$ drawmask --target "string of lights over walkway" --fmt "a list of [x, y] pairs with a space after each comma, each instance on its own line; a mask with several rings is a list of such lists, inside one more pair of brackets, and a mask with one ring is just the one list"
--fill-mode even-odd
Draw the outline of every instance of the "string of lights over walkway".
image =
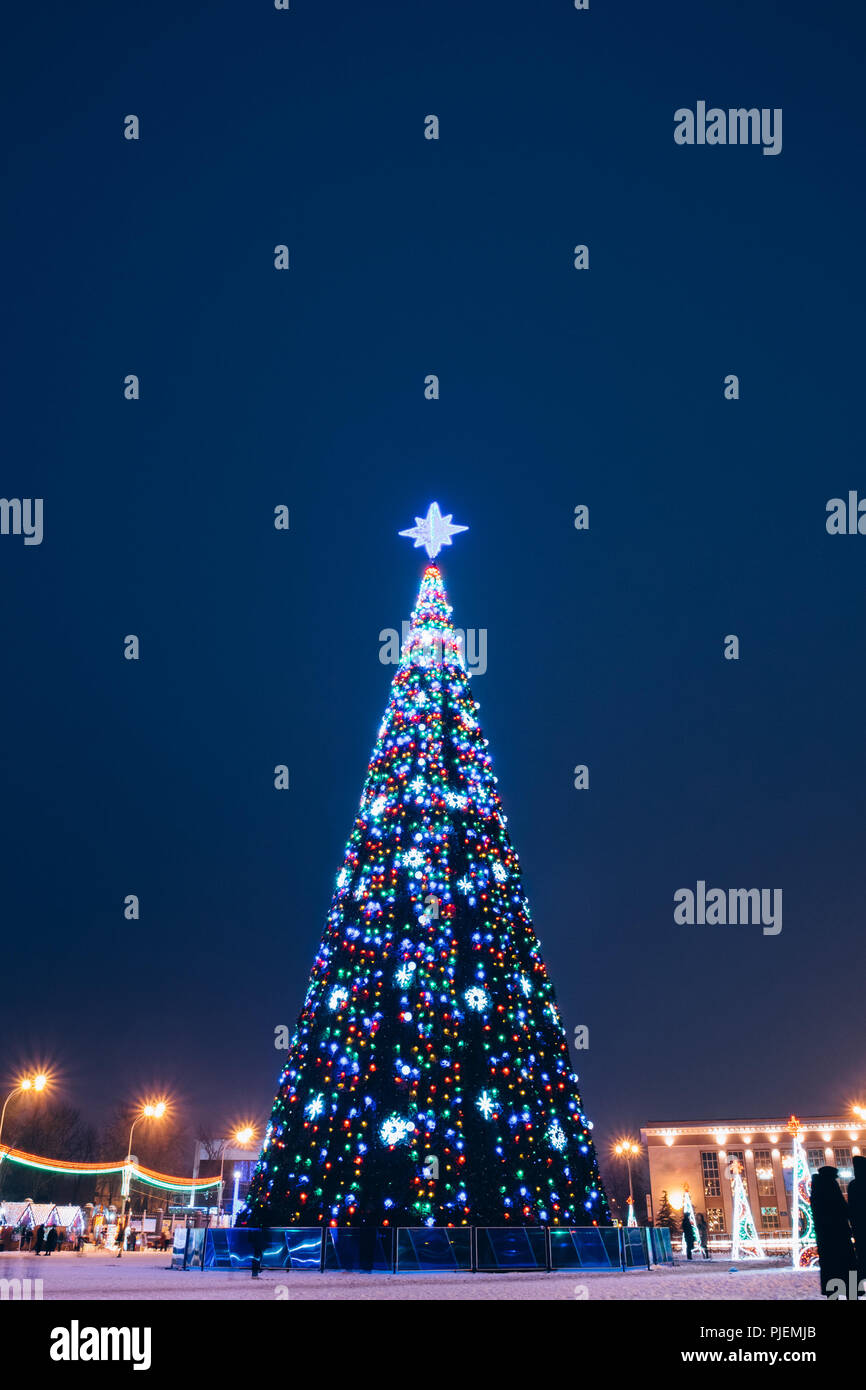
[[220, 1186], [220, 1178], [205, 1178], [175, 1177], [146, 1168], [135, 1162], [129, 1163], [124, 1159], [117, 1162], [105, 1164], [99, 1163], [72, 1162], [56, 1159], [50, 1159], [0, 1145], [0, 1163], [6, 1160], [34, 1169], [71, 1176], [123, 1174], [123, 1195], [128, 1195], [130, 1178], [134, 1177], [151, 1186], [171, 1191], [176, 1190], [198, 1191]]

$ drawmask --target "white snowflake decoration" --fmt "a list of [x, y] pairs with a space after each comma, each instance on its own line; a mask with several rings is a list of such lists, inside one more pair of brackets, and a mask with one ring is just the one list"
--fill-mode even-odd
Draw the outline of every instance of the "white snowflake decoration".
[[470, 1009], [479, 1012], [483, 1012], [489, 1003], [488, 996], [485, 990], [477, 986], [473, 986], [464, 993], [464, 999]]
[[486, 1090], [481, 1093], [476, 1102], [476, 1105], [485, 1120], [489, 1120], [495, 1109], [495, 1101]]
[[331, 1011], [339, 1011], [344, 1004], [348, 1001], [349, 995], [347, 990], [343, 987], [338, 986], [333, 989], [328, 1000], [328, 1006]]
[[415, 962], [406, 962], [397, 971], [395, 975], [395, 981], [401, 988], [405, 988], [411, 983], [416, 967]]
[[323, 1095], [319, 1093], [306, 1107], [306, 1114], [310, 1120], [314, 1120], [323, 1113], [324, 1107], [324, 1102]]
[[499, 861], [495, 861], [492, 870], [494, 878], [500, 883], [506, 882], [508, 878], [507, 870], [504, 867]]
[[415, 1127], [413, 1122], [393, 1114], [385, 1120], [380, 1128], [380, 1137], [385, 1144], [393, 1146], [402, 1142], [414, 1131]]
[[548, 1128], [547, 1135], [550, 1143], [553, 1148], [560, 1151], [565, 1147], [566, 1141], [566, 1135], [558, 1121], [554, 1121]]

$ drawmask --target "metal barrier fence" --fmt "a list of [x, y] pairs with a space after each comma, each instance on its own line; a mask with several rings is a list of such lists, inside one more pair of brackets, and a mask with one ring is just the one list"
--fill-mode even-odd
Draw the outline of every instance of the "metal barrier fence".
[[[669, 1229], [648, 1227], [537, 1227], [474, 1227], [326, 1228], [277, 1228], [266, 1230], [261, 1268], [288, 1271], [375, 1271], [385, 1273], [523, 1271], [548, 1272], [580, 1270], [618, 1272], [648, 1268], [653, 1264], [673, 1262]], [[250, 1271], [260, 1232], [246, 1228], [201, 1228], [177, 1231], [172, 1263], [174, 1268], [231, 1271]]]

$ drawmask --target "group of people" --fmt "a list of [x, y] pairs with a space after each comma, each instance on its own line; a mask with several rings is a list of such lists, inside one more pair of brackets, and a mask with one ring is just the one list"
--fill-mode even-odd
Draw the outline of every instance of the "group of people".
[[818, 1252], [822, 1295], [834, 1299], [853, 1299], [866, 1298], [866, 1156], [858, 1155], [853, 1158], [854, 1178], [848, 1183], [847, 1200], [839, 1185], [837, 1168], [829, 1165], [821, 1167], [813, 1176], [811, 1186], [811, 1206]]
[[[115, 1244], [117, 1251], [117, 1258], [121, 1258], [124, 1248], [130, 1252], [136, 1250], [137, 1234], [135, 1229], [130, 1223], [126, 1227], [119, 1225], [115, 1236]], [[156, 1241], [156, 1248], [162, 1251], [169, 1249], [171, 1244], [171, 1231], [164, 1227]], [[140, 1248], [143, 1250], [147, 1249], [147, 1238], [143, 1232], [140, 1239]]]
[[40, 1224], [34, 1231], [28, 1228], [22, 1232], [21, 1241], [21, 1249], [26, 1249], [37, 1255], [41, 1254], [50, 1255], [58, 1246], [58, 1232], [55, 1226], [47, 1227], [47, 1234], [45, 1224]]

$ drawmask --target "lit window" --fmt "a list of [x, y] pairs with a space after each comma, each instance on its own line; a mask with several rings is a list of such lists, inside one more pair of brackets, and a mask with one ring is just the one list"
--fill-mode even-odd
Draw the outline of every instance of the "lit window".
[[838, 1182], [843, 1192], [847, 1195], [847, 1185], [853, 1179], [852, 1152], [850, 1147], [836, 1147], [835, 1152], [835, 1165], [837, 1169]]
[[765, 1232], [780, 1231], [780, 1223], [778, 1207], [774, 1206], [762, 1206], [760, 1207], [762, 1228]]
[[721, 1208], [713, 1207], [708, 1207], [706, 1212], [708, 1229], [709, 1233], [725, 1233], [725, 1222], [724, 1213]]
[[770, 1197], [775, 1196], [775, 1180], [774, 1176], [771, 1151], [766, 1149], [756, 1149], [754, 1158], [759, 1197], [764, 1196]]
[[718, 1157], [717, 1153], [704, 1151], [701, 1154], [702, 1172], [705, 1197], [719, 1197], [721, 1193], [721, 1188]]

